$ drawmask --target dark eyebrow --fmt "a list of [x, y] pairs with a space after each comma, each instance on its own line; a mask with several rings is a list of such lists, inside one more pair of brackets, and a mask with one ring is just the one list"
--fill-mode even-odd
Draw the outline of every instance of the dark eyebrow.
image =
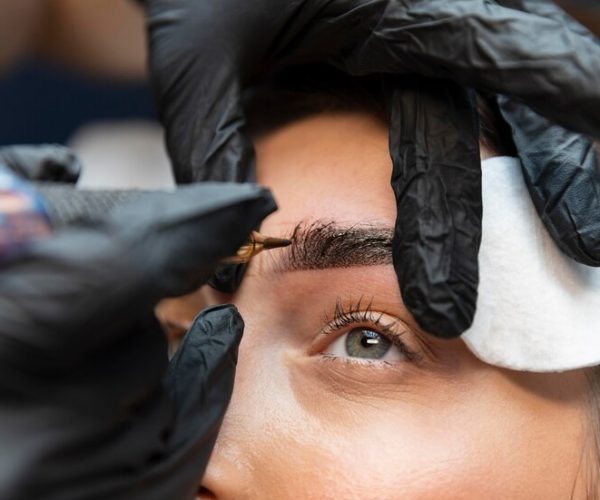
[[296, 227], [292, 236], [293, 244], [282, 252], [275, 265], [275, 271], [280, 272], [306, 270], [319, 270], [333, 268], [347, 268], [351, 267], [384, 265], [392, 263], [392, 244], [393, 232], [392, 228], [367, 225], [341, 226], [333, 222], [316, 221], [309, 224], [301, 223]]

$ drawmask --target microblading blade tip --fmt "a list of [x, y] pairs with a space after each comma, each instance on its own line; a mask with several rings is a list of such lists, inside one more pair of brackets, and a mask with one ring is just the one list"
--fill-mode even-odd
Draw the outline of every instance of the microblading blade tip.
[[292, 244], [292, 239], [277, 238], [267, 237], [262, 243], [264, 249], [268, 249], [283, 248], [288, 246]]

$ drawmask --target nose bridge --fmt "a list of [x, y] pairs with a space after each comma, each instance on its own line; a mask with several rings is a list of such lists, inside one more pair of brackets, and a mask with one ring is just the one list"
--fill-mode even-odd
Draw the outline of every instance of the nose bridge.
[[231, 442], [222, 443], [218, 441], [214, 449], [201, 484], [202, 486], [200, 498], [233, 499], [245, 499], [250, 498], [252, 479], [247, 463], [243, 463], [243, 456], [238, 452], [241, 450], [231, 446]]
[[252, 462], [253, 451], [256, 446], [251, 437], [258, 434], [252, 430], [256, 423], [256, 402], [252, 398], [258, 395], [252, 392], [256, 390], [250, 382], [252, 375], [247, 368], [241, 347], [232, 396], [220, 428], [216, 443], [214, 448], [202, 482], [203, 494], [199, 498], [238, 499], [250, 498], [252, 486], [257, 484], [257, 480], [254, 476]]
[[288, 381], [289, 369], [285, 354], [287, 348], [280, 331], [274, 329], [273, 324], [279, 324], [278, 316], [266, 309], [256, 310], [246, 299], [255, 297], [255, 290], [248, 281], [241, 285], [248, 288], [237, 293], [236, 303], [246, 323], [244, 334], [239, 349], [233, 392], [218, 435], [217, 440], [202, 483], [217, 498], [259, 498], [272, 497], [282, 486], [276, 471], [280, 471], [287, 450], [282, 451], [281, 440], [295, 406]]

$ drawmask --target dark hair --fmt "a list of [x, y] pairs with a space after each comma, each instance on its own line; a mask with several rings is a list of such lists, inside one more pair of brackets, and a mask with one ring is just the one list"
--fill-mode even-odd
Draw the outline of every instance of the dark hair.
[[[252, 137], [260, 136], [284, 125], [307, 116], [322, 113], [346, 111], [365, 111], [387, 122], [389, 117], [384, 89], [385, 81], [391, 77], [384, 75], [362, 76], [349, 76], [331, 67], [319, 66], [299, 66], [276, 73], [262, 83], [249, 89], [245, 96], [245, 108], [247, 120], [247, 130]], [[502, 119], [494, 97], [478, 94], [477, 104], [480, 120], [480, 142], [497, 155], [515, 155], [516, 151], [512, 139], [510, 128]]]

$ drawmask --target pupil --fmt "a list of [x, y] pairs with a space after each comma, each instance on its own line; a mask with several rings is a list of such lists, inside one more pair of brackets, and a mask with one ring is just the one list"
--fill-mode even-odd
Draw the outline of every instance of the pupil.
[[374, 359], [379, 359], [384, 357], [391, 347], [391, 341], [385, 336], [371, 330], [358, 328], [348, 333], [346, 340], [346, 350], [348, 355], [352, 357]]

